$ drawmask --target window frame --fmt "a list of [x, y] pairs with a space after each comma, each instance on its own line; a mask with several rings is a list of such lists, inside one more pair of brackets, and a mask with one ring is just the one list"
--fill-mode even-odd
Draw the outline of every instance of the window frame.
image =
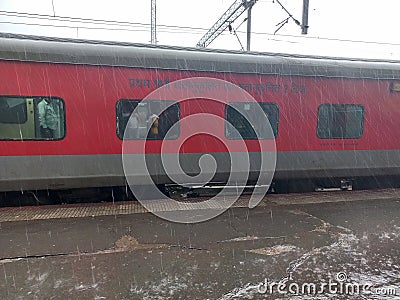
[[[0, 95], [0, 97], [17, 98], [33, 99], [34, 103], [33, 102], [34, 108], [34, 113], [36, 114], [38, 110], [36, 105], [35, 103], [38, 98], [51, 98], [51, 99], [60, 101], [60, 103], [62, 103], [63, 118], [63, 122], [59, 123], [63, 125], [64, 132], [63, 136], [62, 136], [58, 138], [22, 138], [24, 139], [18, 138], [2, 138], [0, 135], [0, 141], [19, 141], [28, 142], [32, 141], [34, 142], [41, 141], [39, 142], [46, 141], [60, 141], [65, 139], [67, 135], [67, 129], [66, 125], [67, 121], [67, 117], [65, 101], [64, 99], [58, 96], [34, 96], [28, 95], [30, 96], [20, 95]], [[35, 124], [34, 122], [35, 130], [35, 134], [38, 123], [36, 122], [39, 122], [38, 117], [35, 116]], [[21, 124], [13, 123], [3, 123], [10, 125], [10, 124], [14, 125], [18, 125], [25, 124], [26, 122], [24, 123], [19, 123]]]
[[[325, 139], [323, 140], [330, 139], [337, 139], [341, 140], [356, 139], [360, 139], [363, 137], [364, 131], [365, 113], [365, 109], [364, 105], [357, 103], [323, 103], [323, 104], [318, 105], [316, 134], [319, 139]], [[331, 106], [329, 107], [340, 106], [344, 107], [348, 106], [352, 106], [361, 108], [362, 114], [361, 126], [361, 130], [359, 135], [354, 137], [343, 137], [345, 136], [339, 137], [335, 136], [335, 137], [330, 136], [328, 137], [324, 137], [320, 135], [321, 130], [319, 130], [320, 126], [320, 110], [325, 106]], [[346, 126], [347, 128], [347, 124], [346, 122]]]
[[177, 106], [178, 118], [178, 123], [181, 119], [181, 109], [180, 104], [178, 101], [170, 100], [146, 100], [140, 99], [120, 98], [122, 99], [118, 99], [115, 106], [116, 108], [115, 112], [116, 112], [115, 118], [116, 124], [116, 136], [117, 136], [119, 140], [126, 141], [154, 141], [175, 140], [179, 139], [179, 138], [181, 134], [181, 129], [179, 123], [178, 126], [178, 133], [177, 137], [173, 138], [166, 139], [165, 137], [163, 138], [155, 139], [151, 138], [151, 139], [146, 138], [130, 139], [124, 139], [124, 134], [126, 127], [125, 125], [125, 129], [121, 133], [121, 135], [119, 135], [119, 117], [121, 116], [120, 112], [121, 112], [120, 104], [124, 101], [133, 102], [137, 102], [137, 103], [136, 107], [140, 102], [144, 101], [147, 102], [170, 102]]
[[[224, 115], [225, 119], [224, 132], [225, 137], [229, 140], [250, 140], [248, 141], [254, 140], [258, 140], [260, 139], [254, 138], [243, 138], [242, 136], [238, 138], [231, 138], [227, 136], [227, 131], [228, 113], [228, 107], [232, 108], [230, 109], [235, 109], [233, 106], [229, 105], [229, 104], [234, 103], [239, 103], [250, 104], [257, 103], [264, 112], [265, 113], [264, 108], [263, 110], [262, 104], [267, 104], [275, 107], [276, 109], [277, 114], [276, 123], [276, 133], [271, 123], [270, 125], [274, 135], [272, 138], [264, 138], [260, 140], [275, 140], [276, 140], [279, 134], [279, 130], [280, 110], [279, 105], [275, 102], [227, 102], [230, 103], [225, 105], [225, 110]], [[230, 122], [233, 126], [234, 126], [232, 122]]]

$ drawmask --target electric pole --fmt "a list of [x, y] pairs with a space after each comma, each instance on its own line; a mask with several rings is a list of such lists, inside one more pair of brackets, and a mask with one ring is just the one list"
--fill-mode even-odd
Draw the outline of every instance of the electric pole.
[[151, 0], [151, 44], [157, 45], [156, 28], [156, 0]]
[[303, 9], [302, 24], [301, 26], [302, 30], [302, 34], [307, 34], [308, 32], [308, 20], [309, 4], [309, 0], [303, 0]]
[[247, 26], [247, 51], [250, 51], [251, 33], [251, 13], [252, 7], [251, 5], [248, 9]]

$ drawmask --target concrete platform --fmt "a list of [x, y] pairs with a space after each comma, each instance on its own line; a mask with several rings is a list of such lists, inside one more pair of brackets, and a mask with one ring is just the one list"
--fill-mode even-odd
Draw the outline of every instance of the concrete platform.
[[[334, 198], [331, 194], [271, 196], [257, 208], [236, 207], [209, 221], [198, 224], [177, 224], [162, 220], [149, 213], [143, 213], [126, 203], [86, 205], [86, 209], [77, 207], [18, 208], [0, 211], [0, 299], [273, 299], [400, 299], [400, 198], [395, 190], [387, 190], [363, 195], [352, 192], [338, 192]], [[329, 291], [326, 286], [320, 294], [304, 291], [292, 295], [288, 289], [290, 283], [293, 287], [314, 284], [318, 288], [329, 283], [369, 286], [369, 290], [351, 294], [347, 291]], [[286, 283], [286, 289], [266, 289], [266, 283]], [[11, 220], [12, 214], [20, 216], [25, 219]], [[46, 218], [46, 209], [56, 210]]]

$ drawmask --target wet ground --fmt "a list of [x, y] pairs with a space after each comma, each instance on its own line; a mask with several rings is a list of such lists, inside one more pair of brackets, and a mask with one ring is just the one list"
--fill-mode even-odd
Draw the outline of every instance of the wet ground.
[[337, 202], [323, 203], [294, 204], [271, 202], [255, 209], [233, 208], [213, 220], [198, 224], [178, 224], [167, 222], [147, 213], [60, 219], [14, 221], [0, 223], [0, 299], [277, 299], [400, 299], [400, 200], [393, 199], [358, 201], [341, 200]]

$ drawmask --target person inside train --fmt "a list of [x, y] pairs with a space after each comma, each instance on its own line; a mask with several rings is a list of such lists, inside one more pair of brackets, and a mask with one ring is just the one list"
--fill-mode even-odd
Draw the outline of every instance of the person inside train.
[[149, 130], [149, 135], [148, 133], [149, 138], [154, 139], [158, 139], [159, 137], [159, 117], [157, 114], [153, 113], [149, 118], [147, 121], [148, 122]]
[[160, 127], [159, 129], [160, 123], [160, 114], [162, 111], [162, 102], [160, 101], [152, 101], [150, 102], [149, 103], [149, 112], [150, 116], [147, 118], [148, 138], [151, 139], [160, 139]]
[[138, 126], [139, 128], [138, 119], [138, 115], [136, 111], [135, 110], [136, 106], [136, 102], [125, 101], [127, 102], [123, 102], [122, 107], [122, 122], [120, 125], [122, 130], [124, 130], [124, 137], [127, 139], [137, 139], [138, 137]]
[[138, 139], [139, 137], [139, 117], [138, 113], [134, 112], [133, 111], [132, 116], [129, 117], [126, 128], [125, 137], [129, 139]]
[[52, 98], [40, 98], [38, 105], [38, 110], [40, 129], [40, 134], [41, 138], [51, 139], [56, 137], [57, 130], [59, 122], [59, 116], [56, 112]]
[[179, 124], [172, 129], [173, 125], [179, 121], [179, 107], [177, 103], [171, 105], [171, 101], [160, 101], [159, 105], [158, 122], [158, 139], [176, 139], [179, 135]]

